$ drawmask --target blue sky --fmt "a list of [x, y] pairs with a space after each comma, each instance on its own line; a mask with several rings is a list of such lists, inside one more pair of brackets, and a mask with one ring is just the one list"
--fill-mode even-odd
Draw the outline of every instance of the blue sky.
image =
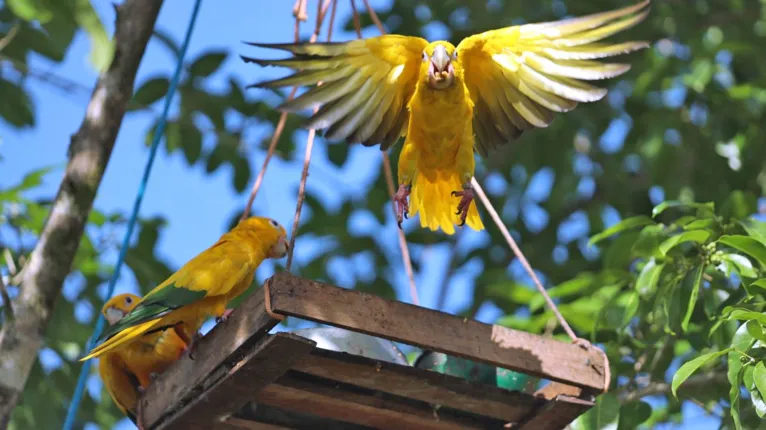
[[[231, 171], [225, 167], [208, 176], [201, 165], [189, 169], [180, 151], [169, 156], [160, 149], [140, 213], [142, 217], [163, 216], [170, 222], [160, 238], [159, 253], [176, 268], [211, 244], [223, 231], [232, 214], [244, 204], [246, 196], [236, 194], [231, 185]], [[28, 85], [37, 109], [37, 128], [17, 132], [0, 122], [0, 153], [4, 158], [0, 167], [0, 188], [12, 184], [30, 170], [51, 165], [63, 166], [70, 137], [81, 123], [96, 75], [88, 63], [89, 41], [79, 34], [63, 64], [57, 66], [34, 57], [31, 65], [40, 70], [48, 70], [81, 84], [82, 90], [65, 93], [44, 83]], [[237, 54], [264, 55], [264, 51], [242, 45], [240, 41], [283, 42], [292, 40], [292, 1], [231, 0], [221, 9], [221, 2], [206, 0], [203, 4], [186, 60], [213, 49], [228, 50], [232, 52], [222, 69], [210, 81], [210, 90], [225, 90], [229, 74], [246, 84], [285, 73], [242, 63]], [[154, 119], [154, 113], [128, 114], [124, 122], [95, 203], [96, 208], [106, 212], [129, 213], [148, 152], [144, 144], [146, 131]], [[355, 146], [344, 169], [339, 171], [327, 161], [323, 144], [317, 141], [309, 184], [331, 208], [342, 202], [340, 196], [360, 196], [380, 167], [380, 155], [375, 151]], [[274, 158], [256, 202], [258, 207], [290, 229], [302, 159], [301, 154], [296, 162], [287, 162]], [[551, 170], [528, 172], [533, 179], [524, 191], [525, 203], [521, 208], [508, 208], [531, 227], [538, 222], [541, 230], [547, 223], [547, 214], [537, 203], [546, 199], [555, 176]], [[422, 306], [435, 307], [448, 250], [446, 245], [428, 249], [429, 259], [417, 279]], [[180, 43], [192, 9], [193, 1], [167, 0], [162, 8], [157, 26]], [[172, 56], [162, 44], [152, 39], [139, 70], [137, 83], [157, 75], [171, 76], [175, 65]], [[450, 281], [456, 288], [451, 288], [445, 309], [450, 312], [462, 311], [472, 296], [472, 278], [482, 267], [471, 267]], [[630, 126], [630, 117], [617, 117], [598, 142], [605, 152], [618, 150]], [[589, 234], [588, 220], [575, 217], [568, 226], [559, 231], [560, 241], [581, 240]], [[689, 404], [686, 427], [667, 428], [715, 428], [696, 406]], [[316, 251], [316, 240], [299, 238], [296, 248], [296, 265], [308, 261]], [[347, 222], [352, 234], [378, 228], [376, 222], [362, 215]], [[350, 13], [348, 2], [340, 1], [334, 39], [353, 39], [353, 34], [336, 31]], [[487, 234], [465, 231], [460, 248], [480, 246], [488, 242]], [[109, 31], [113, 31], [113, 12], [110, 2], [93, 2]], [[403, 301], [410, 301], [403, 267], [391, 279]], [[51, 196], [56, 190], [63, 171], [60, 167], [48, 176], [41, 194]], [[390, 216], [382, 236], [398, 256], [395, 224]], [[582, 194], [592, 193], [593, 181], [588, 172], [587, 160], [575, 160], [585, 173], [580, 184]], [[116, 292], [136, 291], [135, 282], [124, 269]], [[485, 305], [477, 318], [490, 323], [501, 313], [496, 307]], [[431, 39], [449, 36], [444, 25], [432, 24], [424, 28]], [[270, 126], [255, 126], [246, 137], [251, 141], [270, 134]], [[506, 183], [489, 179], [486, 185], [488, 192], [498, 194], [506, 192]], [[309, 34], [313, 28], [315, 4], [312, 0], [309, 6], [310, 20], [302, 26], [302, 34]], [[254, 179], [265, 155], [258, 153], [250, 160]], [[261, 280], [273, 272], [273, 265], [269, 262], [258, 273]], [[517, 264], [508, 269], [512, 276], [523, 277]], [[305, 135], [299, 133], [296, 142], [302, 155]], [[258, 90], [248, 90], [249, 99], [264, 97]], [[89, 386], [91, 392], [100, 392], [95, 376]], [[388, 7], [390, 1], [371, 1], [374, 6]], [[92, 317], [92, 309], [84, 308], [82, 318]], [[605, 213], [606, 218], [616, 222], [620, 215]], [[118, 428], [133, 428], [131, 423], [123, 422]], [[618, 96], [609, 98], [611, 103], [621, 103]], [[346, 262], [333, 269], [340, 274]], [[375, 35], [377, 30], [369, 29], [365, 35]], [[157, 102], [154, 111], [159, 112], [162, 104]], [[113, 262], [116, 253], [106, 256]], [[46, 357], [44, 361], [55, 361], [55, 357]], [[408, 231], [416, 227], [411, 220]]]

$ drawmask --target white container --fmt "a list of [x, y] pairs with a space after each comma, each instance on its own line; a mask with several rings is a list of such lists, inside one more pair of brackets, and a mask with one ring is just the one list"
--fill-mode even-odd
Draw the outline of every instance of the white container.
[[393, 342], [368, 335], [334, 327], [319, 327], [295, 330], [290, 333], [315, 341], [318, 348], [340, 352], [344, 352], [377, 360], [403, 365], [408, 365], [405, 355], [399, 349]]

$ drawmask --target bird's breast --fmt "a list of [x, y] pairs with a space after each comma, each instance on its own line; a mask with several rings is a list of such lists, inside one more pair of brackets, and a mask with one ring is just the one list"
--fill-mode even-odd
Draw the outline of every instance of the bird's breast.
[[462, 83], [456, 82], [450, 88], [442, 90], [433, 90], [424, 85], [417, 89], [410, 104], [410, 119], [407, 139], [418, 148], [421, 161], [431, 164], [440, 164], [453, 162], [458, 148], [464, 144], [472, 144], [472, 106]]

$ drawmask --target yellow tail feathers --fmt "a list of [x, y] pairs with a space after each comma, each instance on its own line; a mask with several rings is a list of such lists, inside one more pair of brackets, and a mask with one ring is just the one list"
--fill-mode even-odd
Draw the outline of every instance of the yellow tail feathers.
[[138, 337], [144, 334], [148, 331], [156, 324], [158, 320], [151, 320], [133, 327], [128, 328], [118, 333], [95, 348], [86, 356], [80, 359], [79, 361], [84, 361], [101, 356], [102, 355], [107, 352], [112, 351]]
[[[451, 173], [440, 173], [430, 179], [422, 174], [418, 174], [413, 181], [410, 197], [410, 217], [420, 214], [420, 222], [422, 227], [427, 227], [434, 231], [440, 229], [451, 236], [455, 231], [455, 225], [460, 223], [459, 217], [456, 213], [460, 198], [450, 195], [454, 191], [462, 190], [462, 184], [457, 174]], [[476, 207], [477, 201], [471, 203], [466, 221], [466, 225], [477, 231], [482, 231], [484, 227]]]

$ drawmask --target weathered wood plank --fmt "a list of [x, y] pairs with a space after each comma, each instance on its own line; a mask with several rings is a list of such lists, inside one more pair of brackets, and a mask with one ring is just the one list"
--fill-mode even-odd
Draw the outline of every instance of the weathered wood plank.
[[269, 424], [265, 423], [238, 418], [231, 417], [227, 419], [226, 418], [225, 423], [238, 428], [253, 430], [292, 430], [291, 428], [278, 425]]
[[[248, 345], [252, 346], [279, 322], [265, 313], [265, 295], [259, 290], [244, 300], [227, 321], [216, 325], [210, 332], [199, 341], [192, 360], [186, 355], [155, 380], [140, 399], [144, 424], [149, 428], [160, 423], [162, 419], [181, 408], [207, 387], [216, 382], [210, 379], [210, 375], [217, 369], [228, 362], [236, 363], [236, 355], [241, 348]], [[224, 369], [218, 376], [223, 377], [228, 369]], [[239, 351], [239, 357], [243, 356], [242, 351]], [[204, 381], [207, 385], [201, 386]]]
[[343, 353], [319, 349], [315, 349], [312, 353], [296, 361], [293, 370], [370, 389], [377, 390], [429, 403], [448, 407], [511, 422], [517, 422], [528, 415], [530, 411], [541, 405], [544, 400], [519, 392], [513, 392], [491, 386], [473, 384], [461, 378], [439, 373]]
[[483, 429], [487, 427], [482, 421], [464, 417], [457, 417], [442, 410], [436, 410], [428, 405], [385, 396], [378, 392], [372, 394], [360, 392], [360, 389], [354, 390], [314, 383], [301, 379], [300, 374], [291, 371], [260, 392], [254, 401], [289, 410], [293, 410], [385, 430], [416, 429], [431, 430]]
[[572, 397], [580, 397], [583, 390], [580, 388], [573, 386], [556, 382], [551, 382], [546, 385], [535, 392], [535, 396], [540, 396], [546, 399], [550, 400], [555, 398], [559, 395], [566, 395]]
[[175, 414], [164, 420], [157, 430], [200, 430], [209, 429], [212, 424], [223, 420], [241, 408], [262, 389], [270, 384], [287, 371], [294, 363], [313, 349], [317, 343], [296, 335], [287, 333], [278, 333], [262, 339], [221, 378], [212, 375], [218, 382], [201, 392]]
[[559, 430], [563, 429], [574, 420], [593, 406], [593, 402], [564, 395], [559, 395], [556, 399], [552, 400], [542, 407], [528, 420], [521, 425], [517, 430]]
[[269, 279], [272, 308], [275, 312], [344, 328], [445, 353], [560, 382], [602, 391], [604, 387], [604, 363], [602, 355], [593, 350], [587, 350], [575, 345], [540, 336], [495, 325], [491, 325], [404, 303], [386, 300], [376, 296], [342, 288], [294, 276], [284, 272], [275, 275]]

